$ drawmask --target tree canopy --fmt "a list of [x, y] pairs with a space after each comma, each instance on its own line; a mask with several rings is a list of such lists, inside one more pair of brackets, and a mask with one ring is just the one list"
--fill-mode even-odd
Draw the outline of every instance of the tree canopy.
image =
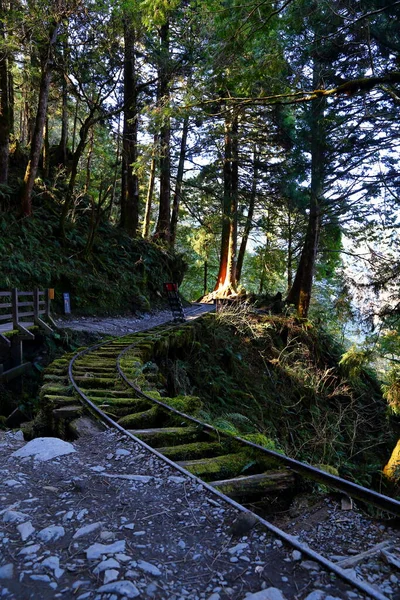
[[[185, 253], [189, 267], [185, 290], [193, 298], [203, 295], [237, 295], [243, 288], [256, 292], [282, 293], [301, 318], [307, 318], [316, 283], [334, 281], [343, 290], [343, 251], [356, 262], [367, 258], [374, 263], [369, 275], [377, 289], [392, 285], [398, 277], [400, 263], [398, 238], [399, 176], [400, 35], [398, 29], [400, 2], [385, 0], [264, 0], [258, 3], [251, 0], [72, 0], [0, 0], [0, 209], [29, 220], [46, 188], [59, 214], [59, 243], [67, 244], [82, 205], [91, 215], [84, 256], [90, 257], [101, 221], [106, 220], [130, 235]], [[386, 314], [398, 314], [399, 299], [395, 296]]]

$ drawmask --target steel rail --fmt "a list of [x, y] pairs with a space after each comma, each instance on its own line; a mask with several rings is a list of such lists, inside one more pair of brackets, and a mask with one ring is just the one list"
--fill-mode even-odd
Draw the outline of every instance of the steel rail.
[[379, 509], [398, 517], [400, 516], [400, 502], [392, 498], [326, 472], [307, 464], [287, 456], [265, 448], [248, 440], [221, 431], [209, 424], [205, 423], [194, 417], [186, 414], [168, 405], [157, 399], [150, 397], [127, 378], [122, 369], [120, 363], [122, 356], [134, 348], [137, 344], [132, 344], [121, 352], [117, 359], [117, 368], [120, 375], [124, 379], [125, 383], [133, 389], [140, 396], [179, 416], [215, 433], [220, 437], [233, 438], [248, 446], [253, 448], [267, 455], [275, 461], [284, 465], [293, 471], [343, 492], [352, 497], [372, 505]]
[[[71, 359], [68, 369], [68, 377], [75, 391], [94, 415], [106, 426], [115, 429], [135, 442], [181, 473], [205, 487], [208, 491], [244, 514], [251, 514], [254, 519], [279, 538], [304, 554], [339, 577], [348, 584], [356, 588], [375, 600], [388, 600], [387, 596], [383, 595], [369, 584], [359, 580], [353, 575], [301, 542], [294, 536], [288, 534], [271, 523], [213, 487], [171, 460], [129, 432], [107, 415], [93, 403], [80, 388], [74, 379], [73, 368], [76, 360], [112, 342], [112, 340], [107, 340], [83, 350], [78, 353]], [[153, 402], [187, 420], [195, 423], [205, 429], [211, 430], [219, 436], [234, 437], [238, 440], [272, 456], [281, 462], [285, 459], [290, 462], [285, 464], [294, 470], [296, 466], [305, 468], [303, 473], [308, 472], [308, 469], [312, 469], [325, 478], [329, 474], [264, 448], [235, 436], [229, 436], [210, 425], [177, 410], [145, 394], [131, 382], [126, 377], [119, 364], [120, 358], [127, 352], [137, 345], [132, 343], [117, 356], [117, 371], [125, 382], [141, 396], [148, 400]], [[387, 500], [395, 502], [400, 506], [396, 501], [331, 475], [330, 477], [339, 482], [343, 481], [347, 484], [374, 494]]]

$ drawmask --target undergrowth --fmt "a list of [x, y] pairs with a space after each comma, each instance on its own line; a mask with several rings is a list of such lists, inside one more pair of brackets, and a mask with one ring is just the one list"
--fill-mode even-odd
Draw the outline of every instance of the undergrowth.
[[393, 434], [388, 426], [387, 405], [373, 376], [360, 365], [359, 370], [349, 369], [340, 360], [343, 350], [334, 339], [322, 330], [298, 323], [294, 318], [258, 315], [242, 309], [210, 315], [194, 323], [195, 340], [184, 348], [175, 349], [172, 342], [167, 355], [159, 364], [167, 382], [167, 394], [191, 394], [201, 397], [203, 405], [201, 417], [219, 428], [243, 437], [257, 435], [261, 445], [283, 452], [293, 457], [316, 464], [329, 465], [364, 485], [377, 485], [377, 480], [393, 446]]
[[56, 289], [55, 310], [62, 311], [62, 292], [70, 292], [72, 311], [82, 314], [113, 314], [138, 310], [148, 310], [160, 302], [164, 282], [170, 280], [180, 282], [183, 276], [185, 265], [181, 256], [166, 251], [151, 242], [143, 240], [133, 240], [122, 231], [105, 220], [100, 223], [92, 250], [89, 254], [85, 253], [90, 219], [89, 211], [82, 205], [68, 224], [64, 242], [60, 236], [59, 224], [60, 206], [56, 198], [46, 199], [45, 193], [39, 200], [37, 196], [33, 217], [25, 219], [18, 218], [13, 212], [2, 213], [0, 225], [0, 253], [2, 257], [2, 267], [0, 277], [0, 289], [7, 290], [13, 287], [21, 289], [51, 287]]

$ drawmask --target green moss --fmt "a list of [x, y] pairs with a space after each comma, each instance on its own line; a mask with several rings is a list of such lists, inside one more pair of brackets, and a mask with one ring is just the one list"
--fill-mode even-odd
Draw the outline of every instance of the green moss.
[[215, 456], [224, 452], [224, 446], [219, 442], [191, 442], [193, 443], [182, 444], [178, 446], [173, 446], [158, 448], [160, 452], [169, 458], [175, 461], [182, 460], [186, 460], [209, 457]]
[[118, 424], [127, 429], [142, 429], [146, 428], [155, 427], [159, 420], [160, 416], [160, 408], [155, 406], [148, 410], [129, 415], [123, 417], [118, 420]]

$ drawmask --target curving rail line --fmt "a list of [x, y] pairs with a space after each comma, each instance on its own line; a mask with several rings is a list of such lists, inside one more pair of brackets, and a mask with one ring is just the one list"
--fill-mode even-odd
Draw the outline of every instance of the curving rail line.
[[[264, 448], [247, 440], [224, 433], [192, 416], [186, 414], [176, 406], [171, 406], [141, 390], [125, 373], [122, 364], [130, 352], [135, 351], [139, 339], [143, 342], [145, 331], [100, 343], [77, 353], [69, 363], [68, 374], [72, 386], [90, 412], [107, 426], [117, 429], [186, 475], [195, 479], [221, 498], [243, 513], [250, 513], [271, 532], [351, 585], [375, 600], [388, 600], [385, 596], [370, 585], [357, 579], [340, 567], [236, 501], [242, 495], [276, 495], [293, 490], [296, 475], [310, 478], [395, 515], [400, 517], [400, 502], [296, 460]], [[157, 329], [165, 336], [181, 325], [160, 326], [152, 330], [152, 336]], [[123, 424], [134, 422], [136, 427], [127, 429]], [[251, 474], [243, 475], [243, 471], [250, 465]], [[114, 385], [116, 372], [119, 377], [119, 386]], [[232, 464], [236, 467], [237, 473], [232, 473]], [[217, 479], [227, 473], [226, 479]], [[276, 464], [285, 469], [277, 469]]]

